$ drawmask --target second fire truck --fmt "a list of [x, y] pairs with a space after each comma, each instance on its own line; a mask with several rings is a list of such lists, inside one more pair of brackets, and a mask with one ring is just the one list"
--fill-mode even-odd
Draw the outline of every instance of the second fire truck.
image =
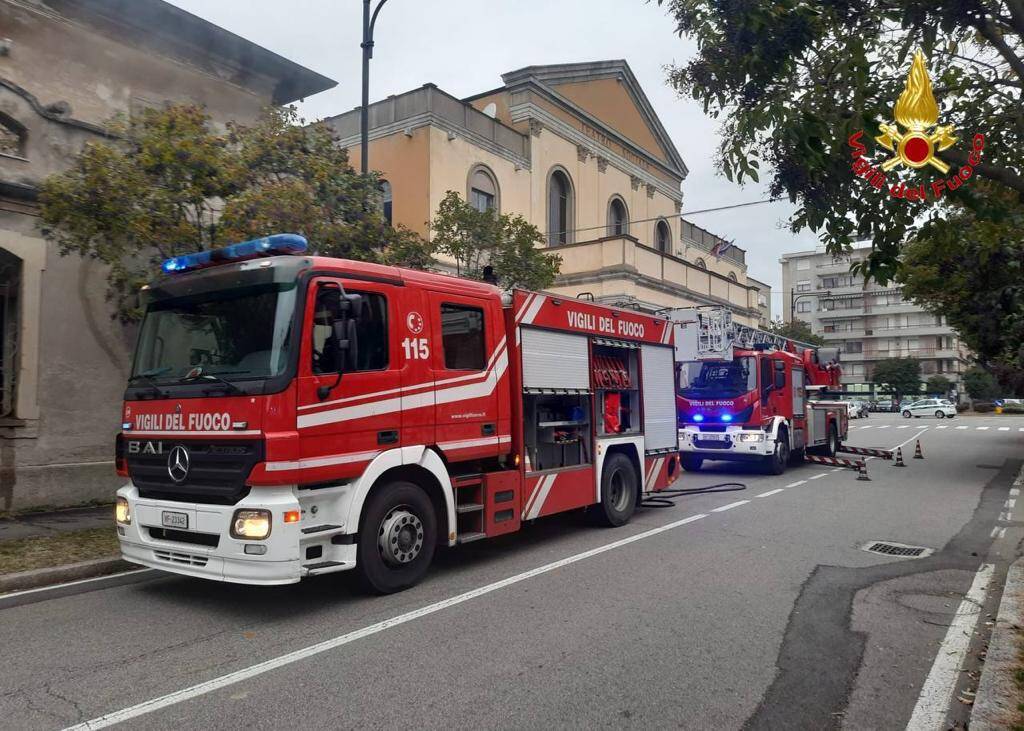
[[644, 493], [661, 490], [677, 477], [678, 449], [674, 399], [673, 329], [667, 319], [527, 290], [504, 293], [490, 284], [386, 266], [306, 255], [305, 239], [285, 234], [173, 259], [163, 264], [167, 277], [144, 290], [146, 305], [118, 438], [117, 468], [129, 482], [118, 491], [116, 516], [123, 557], [133, 563], [192, 576], [248, 584], [286, 584], [308, 576], [354, 569], [378, 593], [409, 587], [424, 575], [438, 546], [452, 546], [515, 532], [527, 521], [581, 507], [613, 527], [629, 520]]
[[833, 457], [848, 433], [848, 408], [843, 402], [826, 400], [827, 393], [840, 387], [839, 351], [835, 348], [818, 348], [732, 322], [731, 313], [723, 308], [709, 307], [673, 310], [671, 317], [675, 324], [675, 346], [677, 362], [677, 411], [682, 465], [688, 470], [699, 470], [705, 460], [758, 462], [771, 474], [782, 474], [789, 463], [801, 460], [806, 451]]

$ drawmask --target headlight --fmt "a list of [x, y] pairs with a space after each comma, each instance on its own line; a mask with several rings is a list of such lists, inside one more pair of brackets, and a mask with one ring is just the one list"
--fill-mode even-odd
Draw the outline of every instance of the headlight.
[[230, 533], [233, 538], [259, 540], [264, 539], [269, 536], [271, 529], [271, 514], [269, 510], [261, 509], [241, 509], [234, 512]]
[[738, 440], [741, 442], [759, 442], [764, 440], [764, 434], [760, 433], [742, 433], [738, 435]]
[[115, 506], [115, 521], [120, 524], [131, 525], [131, 516], [129, 504], [126, 498], [117, 496]]

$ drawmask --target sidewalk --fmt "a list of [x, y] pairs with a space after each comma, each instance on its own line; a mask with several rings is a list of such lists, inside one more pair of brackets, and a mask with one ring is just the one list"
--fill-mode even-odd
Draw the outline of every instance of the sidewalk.
[[120, 559], [113, 517], [113, 507], [109, 505], [24, 514], [0, 518], [0, 594], [13, 592], [113, 573], [130, 567]]
[[985, 662], [970, 721], [970, 731], [1002, 731], [1021, 728], [1024, 721], [1024, 644], [1024, 558], [1017, 560], [1009, 569], [999, 608], [995, 626], [986, 655]]

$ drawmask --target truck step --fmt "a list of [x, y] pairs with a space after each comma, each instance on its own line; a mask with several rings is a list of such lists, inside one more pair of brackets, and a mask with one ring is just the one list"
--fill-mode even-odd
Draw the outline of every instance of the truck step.
[[300, 529], [303, 534], [309, 534], [322, 532], [332, 530], [340, 529], [343, 526], [330, 524], [322, 524], [324, 525], [311, 526]]
[[466, 503], [456, 505], [456, 510], [459, 514], [477, 512], [483, 511], [485, 505], [478, 503]]
[[470, 533], [464, 533], [458, 536], [457, 542], [459, 545], [469, 543], [486, 538], [486, 533], [480, 532], [472, 532]]
[[472, 487], [480, 485], [483, 479], [483, 475], [480, 472], [475, 474], [461, 475], [452, 478], [452, 484], [456, 489], [466, 487]]
[[303, 568], [307, 570], [307, 572], [312, 573], [340, 568], [346, 565], [344, 562], [334, 561], [324, 561], [316, 563], [303, 565]]

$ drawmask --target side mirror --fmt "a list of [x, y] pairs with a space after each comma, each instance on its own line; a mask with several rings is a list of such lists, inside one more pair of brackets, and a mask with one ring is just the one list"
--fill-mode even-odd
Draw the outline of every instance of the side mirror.
[[785, 373], [785, 364], [780, 361], [775, 361], [774, 366], [773, 388], [778, 390], [784, 388], [786, 380]]

